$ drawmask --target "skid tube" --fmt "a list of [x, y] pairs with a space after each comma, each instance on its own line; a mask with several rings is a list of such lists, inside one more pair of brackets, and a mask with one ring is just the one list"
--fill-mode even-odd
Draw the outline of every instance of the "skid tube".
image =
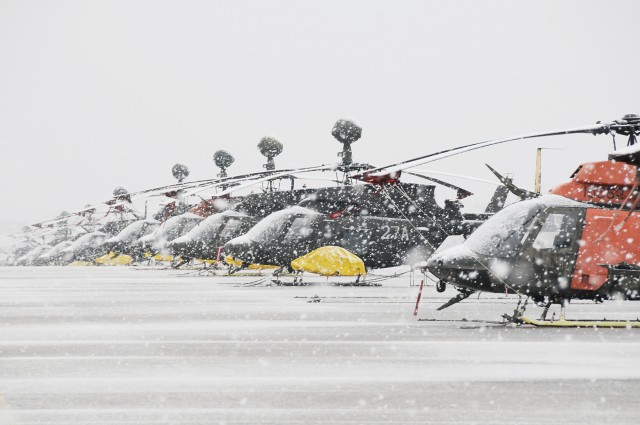
[[519, 318], [520, 323], [524, 325], [529, 325], [537, 327], [566, 328], [624, 328], [628, 329], [635, 328], [640, 328], [640, 320], [609, 320], [605, 319], [599, 320], [568, 320], [562, 318], [558, 320], [534, 319], [523, 316]]

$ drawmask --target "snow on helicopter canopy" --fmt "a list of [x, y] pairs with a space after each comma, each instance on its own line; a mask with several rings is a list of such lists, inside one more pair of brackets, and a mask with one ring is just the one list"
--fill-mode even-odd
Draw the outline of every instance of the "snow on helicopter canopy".
[[[130, 224], [121, 231], [116, 235], [104, 241], [108, 243], [111, 242], [123, 242], [132, 241], [148, 234], [156, 228], [154, 227], [160, 224], [157, 220], [150, 218], [139, 220], [134, 222]], [[140, 234], [140, 232], [144, 232], [144, 234]]]
[[65, 240], [55, 245], [49, 250], [43, 253], [40, 257], [40, 261], [44, 264], [48, 264], [48, 263], [57, 261], [63, 254], [63, 250], [70, 246], [74, 242], [71, 240]]
[[34, 262], [44, 253], [51, 249], [51, 245], [41, 245], [36, 247], [23, 256], [16, 260], [16, 265], [21, 266], [29, 266], [34, 265]]

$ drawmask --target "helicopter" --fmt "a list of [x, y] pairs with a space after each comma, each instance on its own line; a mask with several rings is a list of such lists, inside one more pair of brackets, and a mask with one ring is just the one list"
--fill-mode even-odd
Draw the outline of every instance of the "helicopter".
[[471, 144], [414, 160], [378, 169], [370, 177], [384, 179], [408, 166], [492, 145], [533, 138], [569, 134], [611, 134], [615, 140], [615, 134], [628, 136], [627, 147], [611, 153], [607, 160], [581, 164], [571, 175], [571, 180], [555, 187], [547, 194], [538, 196], [526, 191], [529, 198], [510, 205], [487, 220], [461, 244], [435, 254], [426, 262], [426, 269], [438, 278], [437, 290], [443, 292], [449, 283], [459, 291], [458, 295], [438, 309], [446, 308], [465, 299], [475, 292], [488, 292], [518, 294], [524, 299], [516, 309], [513, 317], [504, 316], [520, 324], [529, 298], [545, 309], [536, 325], [544, 323], [551, 304], [561, 304], [561, 321], [565, 321], [565, 306], [573, 299], [600, 301], [612, 299], [640, 300], [640, 250], [636, 241], [640, 234], [640, 212], [636, 210], [640, 199], [640, 153], [636, 137], [640, 132], [640, 115], [628, 114], [620, 120], [572, 129], [531, 134]]
[[[341, 154], [343, 161], [342, 165], [346, 177], [342, 186], [330, 188], [321, 188], [294, 207], [275, 212], [259, 222], [245, 234], [229, 241], [224, 245], [223, 250], [229, 262], [243, 268], [252, 264], [275, 265], [280, 267], [279, 271], [290, 270], [292, 261], [317, 249], [335, 246], [343, 248], [358, 257], [366, 268], [383, 268], [399, 265], [406, 262], [415, 263], [429, 257], [450, 233], [468, 235], [478, 226], [504, 204], [508, 191], [501, 185], [484, 214], [462, 214], [461, 205], [457, 200], [447, 200], [443, 209], [434, 201], [434, 185], [402, 183], [395, 179], [391, 184], [351, 184], [350, 171], [360, 171], [374, 169], [370, 166], [352, 167], [350, 145], [360, 137], [361, 129], [351, 122], [338, 121], [332, 131], [332, 135], [346, 146]], [[456, 190], [458, 200], [470, 195], [469, 191], [436, 179], [412, 173], [416, 176], [437, 182]], [[337, 268], [331, 274], [342, 274]]]

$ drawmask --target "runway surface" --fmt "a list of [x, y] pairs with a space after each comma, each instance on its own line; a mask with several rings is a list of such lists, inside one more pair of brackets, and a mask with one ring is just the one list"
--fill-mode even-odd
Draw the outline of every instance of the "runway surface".
[[[514, 310], [517, 298], [497, 295], [474, 297], [439, 313], [435, 308], [454, 295], [453, 291], [439, 295], [431, 285], [425, 289], [417, 318], [412, 316], [419, 287], [409, 285], [408, 275], [384, 281], [380, 287], [340, 287], [334, 286], [274, 287], [254, 276], [198, 276], [196, 272], [131, 268], [0, 268], [0, 424], [357, 424], [361, 423], [506, 424], [637, 424], [640, 413], [640, 329], [543, 329], [496, 325], [459, 319], [495, 321]], [[636, 318], [640, 313], [640, 302], [572, 303], [567, 314], [574, 318]], [[541, 310], [533, 305], [527, 312], [536, 317]]]

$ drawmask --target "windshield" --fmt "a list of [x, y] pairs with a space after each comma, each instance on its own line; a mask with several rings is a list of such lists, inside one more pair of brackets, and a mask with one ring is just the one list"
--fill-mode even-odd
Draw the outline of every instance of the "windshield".
[[158, 223], [154, 222], [150, 222], [146, 220], [141, 220], [133, 223], [124, 228], [118, 235], [110, 239], [110, 241], [132, 241], [148, 234], [149, 234], [157, 228]]
[[184, 214], [184, 215], [173, 217], [166, 221], [164, 225], [158, 228], [157, 235], [157, 239], [173, 240], [195, 227], [198, 222], [202, 220], [202, 217], [192, 214]]
[[256, 242], [267, 242], [281, 237], [294, 217], [302, 215], [307, 216], [316, 216], [318, 213], [303, 207], [296, 206], [270, 214], [250, 229], [246, 234], [249, 239]]
[[225, 224], [220, 233], [221, 238], [232, 238], [236, 236], [242, 225], [242, 219], [233, 217], [227, 220]]
[[313, 218], [306, 216], [297, 216], [293, 221], [288, 229], [284, 239], [285, 242], [292, 241], [297, 239], [306, 237], [312, 234], [313, 232], [312, 226], [313, 222]]
[[68, 248], [71, 250], [75, 250], [82, 249], [86, 246], [96, 246], [109, 235], [99, 231], [88, 233], [79, 238], [71, 244]]
[[522, 246], [523, 242], [535, 221], [534, 218], [544, 207], [538, 200], [531, 200], [516, 203], [504, 209], [496, 214], [479, 227], [464, 243], [465, 246], [473, 251], [485, 255], [501, 257], [511, 257], [517, 253]]
[[217, 233], [221, 229], [224, 224], [224, 216], [221, 212], [210, 216], [200, 222], [195, 226], [186, 234], [186, 238], [190, 240], [206, 240], [210, 238]]

